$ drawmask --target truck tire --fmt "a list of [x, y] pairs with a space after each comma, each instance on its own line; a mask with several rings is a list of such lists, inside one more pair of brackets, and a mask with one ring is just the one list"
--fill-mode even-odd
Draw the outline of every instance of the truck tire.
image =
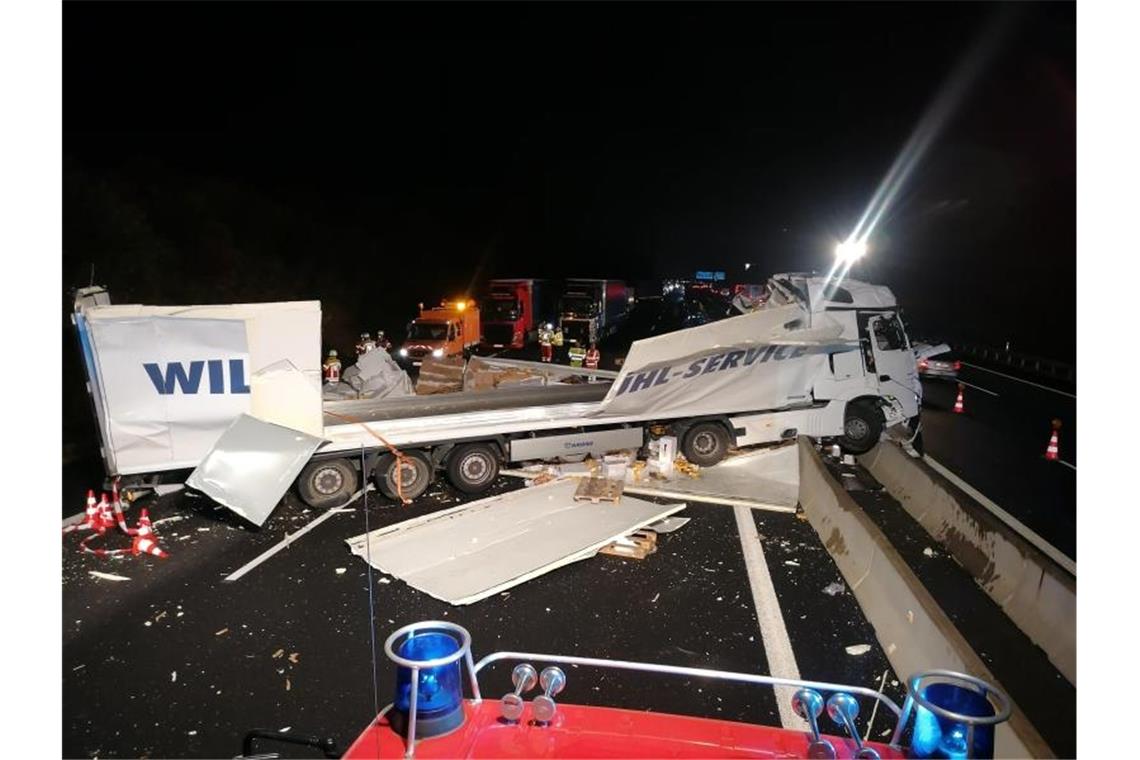
[[374, 471], [374, 481], [382, 494], [391, 499], [398, 500], [400, 492], [397, 488], [397, 476], [401, 478], [402, 493], [405, 499], [413, 500], [424, 493], [430, 485], [434, 476], [433, 468], [426, 456], [419, 451], [404, 451], [405, 459], [401, 467], [396, 457], [388, 452], [380, 458]]
[[449, 454], [446, 466], [448, 478], [454, 487], [467, 494], [476, 494], [487, 490], [497, 477], [499, 468], [498, 458], [493, 448], [486, 443], [468, 443], [456, 446]]
[[311, 462], [303, 469], [297, 480], [298, 493], [306, 504], [314, 508], [322, 508], [338, 506], [344, 503], [358, 490], [359, 476], [353, 464], [345, 459], [325, 459]]
[[864, 454], [877, 444], [884, 426], [884, 420], [881, 411], [870, 402], [857, 402], [847, 403], [845, 411], [844, 434], [839, 440], [840, 446], [846, 453], [855, 454]]
[[681, 444], [681, 451], [687, 460], [692, 463], [704, 467], [711, 466], [720, 462], [726, 455], [731, 442], [727, 431], [723, 425], [716, 422], [706, 421], [694, 425], [685, 432]]

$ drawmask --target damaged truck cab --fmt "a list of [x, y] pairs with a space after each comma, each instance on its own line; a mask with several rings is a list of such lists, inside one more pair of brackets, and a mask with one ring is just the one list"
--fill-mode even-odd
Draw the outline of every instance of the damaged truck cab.
[[814, 331], [837, 330], [840, 340], [858, 347], [856, 351], [845, 350], [828, 352], [827, 372], [820, 373], [811, 389], [817, 403], [836, 399], [844, 402], [842, 446], [851, 453], [862, 453], [873, 447], [885, 427], [906, 422], [917, 431], [922, 397], [922, 387], [896, 299], [889, 288], [849, 279], [838, 282], [809, 274], [779, 274], [769, 280], [771, 296], [766, 307], [796, 303], [806, 312], [810, 321], [806, 327]]

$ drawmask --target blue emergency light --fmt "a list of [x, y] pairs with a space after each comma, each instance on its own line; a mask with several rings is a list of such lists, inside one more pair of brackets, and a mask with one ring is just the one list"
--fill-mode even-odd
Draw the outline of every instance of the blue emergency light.
[[462, 672], [460, 662], [470, 652], [470, 635], [461, 627], [440, 620], [406, 626], [393, 633], [385, 643], [386, 654], [398, 665], [394, 705], [389, 717], [393, 729], [411, 738], [428, 738], [449, 733], [464, 723]]
[[[974, 677], [948, 671], [929, 671], [913, 677], [908, 684], [908, 705], [912, 702], [917, 705], [911, 744], [911, 756], [918, 758], [950, 758], [954, 760], [994, 757], [994, 731], [996, 724], [1008, 719], [1011, 713], [1011, 705], [1007, 696], [999, 690], [983, 681]], [[922, 682], [929, 679], [939, 679], [923, 686]], [[999, 704], [996, 709], [991, 697]]]

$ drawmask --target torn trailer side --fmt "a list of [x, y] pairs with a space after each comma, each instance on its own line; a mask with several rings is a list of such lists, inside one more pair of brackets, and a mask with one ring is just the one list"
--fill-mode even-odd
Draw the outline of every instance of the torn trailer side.
[[[917, 421], [921, 390], [913, 356], [891, 291], [851, 280], [838, 287], [806, 275], [779, 275], [771, 283], [773, 299], [756, 312], [635, 342], [619, 374], [546, 367], [577, 376], [578, 384], [503, 388], [415, 397], [321, 403], [319, 388], [319, 306], [287, 304], [169, 309], [131, 315], [147, 323], [136, 329], [130, 351], [124, 351], [112, 309], [156, 309], [76, 303], [81, 335], [104, 440], [109, 475], [135, 475], [143, 483], [162, 482], [163, 473], [196, 466], [229, 423], [243, 413], [322, 437], [323, 441], [295, 483], [302, 498], [312, 506], [338, 505], [371, 478], [385, 495], [416, 498], [442, 473], [458, 490], [476, 494], [490, 487], [504, 463], [544, 459], [575, 461], [620, 449], [641, 449], [649, 438], [673, 434], [687, 460], [705, 466], [717, 463], [731, 447], [773, 442], [801, 435], [837, 438], [849, 452], [869, 451], [886, 426]], [[297, 348], [268, 328], [285, 322], [314, 345], [293, 362], [296, 372], [281, 371], [281, 354]], [[242, 393], [226, 393], [224, 371], [227, 365], [249, 379]], [[146, 370], [148, 352], [166, 358], [165, 368]], [[230, 352], [221, 360], [201, 358], [224, 342]], [[317, 385], [308, 393], [309, 363]], [[190, 362], [172, 363], [173, 357], [184, 354]]]

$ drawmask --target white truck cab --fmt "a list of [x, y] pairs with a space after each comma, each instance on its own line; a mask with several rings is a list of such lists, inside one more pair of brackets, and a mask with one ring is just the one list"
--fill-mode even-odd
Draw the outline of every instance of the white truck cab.
[[846, 449], [859, 453], [873, 446], [882, 427], [906, 422], [917, 431], [922, 397], [922, 388], [912, 350], [895, 296], [889, 288], [847, 278], [839, 282], [812, 274], [775, 274], [770, 280], [771, 295], [767, 307], [798, 304], [807, 311], [813, 331], [836, 329], [842, 341], [856, 343], [859, 349], [828, 354], [828, 371], [818, 376], [812, 388], [815, 401], [840, 400], [846, 402], [843, 443]]

